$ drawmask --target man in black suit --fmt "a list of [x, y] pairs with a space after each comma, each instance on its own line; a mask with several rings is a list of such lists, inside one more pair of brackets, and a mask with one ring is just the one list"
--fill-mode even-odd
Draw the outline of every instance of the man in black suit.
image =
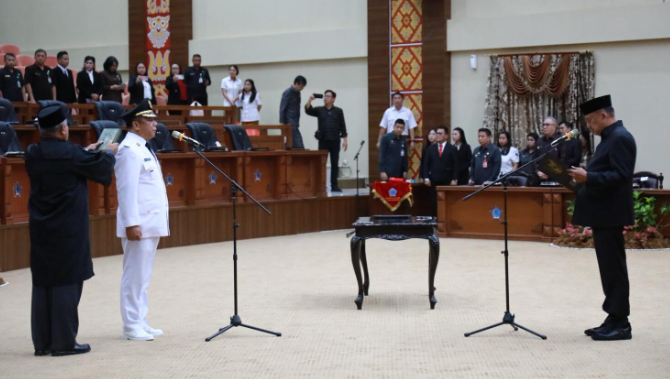
[[[582, 159], [582, 150], [580, 138], [573, 138], [564, 142], [559, 145], [559, 159], [568, 165], [568, 167], [579, 167]], [[573, 123], [566, 121], [561, 121], [559, 124], [559, 132], [562, 137], [573, 130]]]
[[431, 202], [434, 215], [437, 215], [437, 196], [436, 187], [442, 185], [456, 185], [458, 177], [458, 154], [456, 148], [447, 141], [447, 137], [449, 134], [447, 127], [443, 126], [439, 126], [436, 131], [436, 143], [429, 147], [426, 152], [425, 168], [424, 173], [424, 184], [431, 187]]
[[194, 54], [192, 58], [193, 66], [187, 68], [184, 74], [184, 81], [187, 88], [188, 100], [189, 104], [195, 101], [199, 102], [200, 104], [204, 106], [208, 105], [208, 99], [207, 88], [211, 83], [209, 72], [207, 69], [201, 66], [202, 59], [200, 54]]
[[72, 71], [67, 68], [69, 64], [69, 54], [65, 51], [60, 51], [57, 55], [58, 65], [53, 69], [54, 85], [56, 89], [56, 99], [65, 103], [77, 103], [77, 98], [74, 82], [75, 78], [73, 76]]
[[30, 247], [30, 265], [32, 276], [32, 308], [31, 323], [32, 337], [36, 356], [52, 355], [57, 356], [80, 354], [90, 351], [90, 345], [76, 343], [79, 323], [77, 310], [83, 287], [83, 282], [94, 275], [89, 242], [88, 179], [107, 186], [112, 182], [115, 159], [118, 144], [108, 144], [105, 151], [96, 150], [100, 143], [93, 144], [85, 148], [68, 142], [69, 132], [66, 120], [68, 109], [61, 103], [42, 108], [38, 113], [39, 128], [41, 142], [28, 146], [25, 154], [26, 170], [30, 178], [29, 217]]
[[603, 325], [584, 331], [595, 340], [624, 340], [632, 338], [632, 329], [628, 319], [630, 313], [629, 294], [629, 287], [623, 231], [624, 226], [634, 224], [633, 197], [632, 183], [636, 157], [636, 144], [633, 137], [615, 116], [610, 96], [606, 95], [586, 102], [580, 105], [588, 126], [592, 133], [601, 136], [601, 141], [586, 169], [574, 167], [569, 171], [575, 181], [580, 184], [576, 200], [573, 223], [592, 227], [595, 247], [605, 299], [602, 308], [608, 315]]

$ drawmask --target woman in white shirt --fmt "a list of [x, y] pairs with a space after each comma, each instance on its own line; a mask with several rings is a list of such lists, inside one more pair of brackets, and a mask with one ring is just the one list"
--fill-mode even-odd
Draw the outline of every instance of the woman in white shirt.
[[243, 125], [258, 125], [260, 118], [259, 112], [262, 106], [260, 96], [256, 89], [254, 81], [251, 78], [244, 81], [244, 89], [237, 97], [238, 99], [236, 105], [242, 109], [241, 114], [241, 121]]
[[497, 145], [501, 151], [501, 169], [500, 176], [514, 170], [518, 167], [519, 159], [519, 154], [518, 149], [511, 145], [511, 140], [510, 133], [506, 131], [503, 131], [499, 133]]
[[224, 100], [223, 101], [223, 106], [234, 106], [243, 87], [242, 81], [238, 78], [239, 70], [237, 65], [231, 65], [229, 68], [229, 76], [223, 79], [221, 83], [221, 89]]

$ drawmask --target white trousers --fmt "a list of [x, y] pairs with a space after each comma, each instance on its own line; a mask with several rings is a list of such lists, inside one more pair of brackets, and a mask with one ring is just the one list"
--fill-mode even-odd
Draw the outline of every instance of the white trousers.
[[141, 329], [147, 324], [146, 317], [148, 310], [147, 290], [150, 282], [152, 272], [152, 268], [157, 247], [159, 243], [160, 237], [153, 238], [143, 238], [138, 241], [131, 241], [122, 237], [122, 246], [124, 254], [123, 265], [123, 272], [120, 290], [120, 307], [124, 328], [124, 332], [130, 332], [134, 330]]

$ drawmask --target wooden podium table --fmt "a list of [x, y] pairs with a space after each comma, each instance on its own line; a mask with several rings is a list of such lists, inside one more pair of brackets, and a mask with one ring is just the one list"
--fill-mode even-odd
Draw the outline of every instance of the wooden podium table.
[[[403, 216], [386, 218], [374, 217], [361, 217], [354, 223], [355, 233], [351, 240], [351, 258], [358, 285], [358, 294], [355, 300], [358, 310], [362, 309], [364, 298], [368, 293], [370, 283], [365, 246], [365, 239], [378, 238], [393, 241], [397, 241], [415, 238], [428, 239], [429, 243], [429, 299], [431, 310], [435, 307], [437, 301], [434, 295], [434, 279], [439, 257], [439, 239], [436, 232], [436, 220], [431, 217], [422, 218], [416, 217], [401, 218]], [[364, 282], [361, 272], [361, 263], [365, 277]]]

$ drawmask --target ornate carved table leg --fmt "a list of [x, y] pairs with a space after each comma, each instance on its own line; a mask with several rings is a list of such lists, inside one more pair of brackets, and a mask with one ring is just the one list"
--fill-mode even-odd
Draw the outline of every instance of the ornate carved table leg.
[[368, 293], [370, 282], [368, 268], [367, 264], [366, 249], [365, 239], [362, 239], [361, 244], [361, 260], [363, 268], [364, 280], [363, 287], [364, 295], [368, 297]]
[[435, 289], [434, 284], [435, 274], [439, 259], [439, 238], [435, 234], [429, 237], [429, 244], [430, 248], [429, 255], [429, 298], [431, 309], [434, 309], [437, 302], [437, 300], [433, 293]]
[[364, 243], [364, 239], [355, 235], [351, 240], [351, 255], [352, 263], [356, 277], [358, 285], [358, 295], [355, 300], [356, 305], [358, 310], [362, 310], [363, 298], [364, 300], [363, 284], [360, 265], [361, 251], [362, 244]]

